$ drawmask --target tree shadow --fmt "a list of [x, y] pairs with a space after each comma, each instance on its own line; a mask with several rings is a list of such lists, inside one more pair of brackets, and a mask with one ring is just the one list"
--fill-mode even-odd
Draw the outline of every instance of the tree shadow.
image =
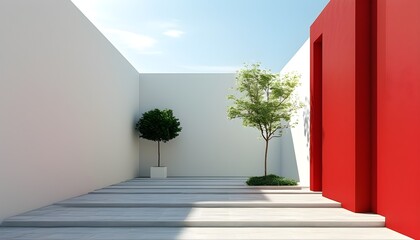
[[280, 157], [277, 159], [272, 159], [269, 163], [268, 169], [272, 169], [275, 174], [289, 178], [293, 179], [299, 182], [300, 180], [299, 173], [295, 151], [292, 133], [291, 134], [291, 129], [284, 129], [282, 137], [277, 139], [272, 139], [274, 140], [271, 146], [271, 150], [270, 154]]
[[304, 135], [306, 138], [306, 146], [309, 146], [310, 136], [310, 103], [308, 97], [305, 97], [305, 101], [304, 103], [305, 105], [302, 112], [302, 116], [304, 128]]

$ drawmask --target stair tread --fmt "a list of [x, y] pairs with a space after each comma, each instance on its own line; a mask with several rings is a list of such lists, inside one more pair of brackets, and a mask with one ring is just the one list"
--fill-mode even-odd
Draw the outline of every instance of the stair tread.
[[300, 226], [304, 227], [317, 226], [331, 227], [335, 226], [348, 227], [366, 226], [375, 227], [384, 226], [384, 217], [373, 214], [363, 214], [353, 213], [344, 209], [338, 208], [168, 208], [164, 207], [152, 208], [105, 208], [91, 207], [87, 208], [69, 207], [65, 207], [53, 205], [10, 218], [6, 219], [2, 224], [6, 226], [121, 226], [258, 226]]
[[191, 228], [162, 228], [158, 227], [148, 228], [132, 228], [128, 227], [120, 228], [71, 228], [9, 228], [0, 228], [0, 239], [10, 239], [21, 240], [26, 239], [39, 240], [43, 240], [53, 236], [55, 240], [82, 239], [111, 240], [119, 239], [132, 240], [167, 240], [171, 239], [186, 240], [200, 240], [204, 239], [211, 240], [221, 239], [230, 240], [250, 240], [252, 239], [269, 240], [302, 239], [300, 240], [317, 239], [331, 239], [340, 240], [359, 239], [394, 240], [411, 239], [386, 228], [201, 228], [197, 227]]
[[116, 193], [127, 194], [154, 194], [152, 193], [161, 194], [196, 194], [300, 194], [307, 195], [311, 194], [318, 195], [322, 195], [318, 192], [315, 192], [299, 190], [288, 190], [266, 189], [213, 189], [192, 189], [184, 188], [180, 189], [168, 188], [106, 188], [100, 189], [91, 193], [104, 194], [112, 194]]
[[320, 195], [309, 195], [304, 197], [300, 194], [216, 194], [209, 195], [207, 194], [164, 194], [144, 194], [140, 195], [136, 194], [87, 194], [57, 203], [58, 205], [67, 206], [78, 206], [107, 205], [149, 205], [179, 205], [202, 206], [206, 205], [223, 206], [229, 205], [230, 206], [257, 206], [261, 205], [272, 206], [315, 206], [336, 207], [340, 207], [341, 204], [332, 200], [325, 198]]

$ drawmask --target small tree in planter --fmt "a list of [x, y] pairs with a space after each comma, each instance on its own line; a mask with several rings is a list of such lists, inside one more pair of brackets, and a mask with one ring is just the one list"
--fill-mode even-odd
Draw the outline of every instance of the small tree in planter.
[[[137, 123], [135, 128], [139, 133], [139, 137], [149, 140], [157, 142], [158, 146], [158, 159], [157, 157], [158, 168], [162, 167], [161, 166], [160, 155], [160, 145], [161, 141], [166, 142], [178, 136], [182, 129], [180, 125], [179, 119], [174, 116], [172, 110], [168, 109], [161, 110], [155, 109], [144, 113]], [[166, 166], [163, 170], [165, 174], [156, 174], [160, 177], [166, 177]], [[157, 171], [159, 170], [151, 168], [151, 177], [153, 177], [154, 170]]]
[[280, 77], [280, 75], [272, 73], [269, 70], [261, 69], [259, 64], [254, 64], [250, 66], [246, 65], [244, 68], [239, 70], [236, 78], [237, 82], [236, 90], [240, 93], [240, 96], [229, 95], [228, 98], [233, 101], [233, 105], [228, 108], [228, 119], [241, 118], [243, 121], [243, 125], [249, 127], [253, 127], [259, 130], [261, 136], [265, 141], [264, 176], [267, 176], [267, 162], [269, 141], [275, 137], [281, 137], [283, 129], [294, 126], [297, 122], [291, 122], [293, 114], [303, 105], [293, 93], [296, 87], [299, 85], [300, 75], [294, 73], [290, 73]]

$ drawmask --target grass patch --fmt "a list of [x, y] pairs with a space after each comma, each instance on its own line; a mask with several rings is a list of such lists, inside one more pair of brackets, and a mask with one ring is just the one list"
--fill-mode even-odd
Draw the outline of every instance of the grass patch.
[[275, 174], [271, 174], [266, 176], [261, 176], [251, 177], [246, 181], [247, 185], [252, 186], [293, 186], [297, 185], [297, 181], [280, 176], [274, 175]]

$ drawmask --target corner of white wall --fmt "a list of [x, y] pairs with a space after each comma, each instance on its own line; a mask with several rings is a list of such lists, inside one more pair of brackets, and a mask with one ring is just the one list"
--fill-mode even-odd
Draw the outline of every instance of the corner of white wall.
[[[309, 107], [310, 91], [310, 49], [309, 38], [290, 60], [281, 71], [281, 75], [292, 71], [296, 71], [301, 74], [301, 85], [296, 90], [300, 99], [305, 105], [303, 108], [298, 111], [294, 118], [299, 121], [298, 122], [297, 126], [291, 129], [281, 138], [281, 145], [283, 149], [285, 148], [289, 151], [281, 151], [281, 161], [284, 165], [284, 169], [290, 168], [290, 164], [296, 164], [298, 171], [300, 184], [303, 186], [309, 186], [309, 127], [310, 105]], [[286, 172], [282, 172], [282, 175], [288, 177], [290, 173]]]

